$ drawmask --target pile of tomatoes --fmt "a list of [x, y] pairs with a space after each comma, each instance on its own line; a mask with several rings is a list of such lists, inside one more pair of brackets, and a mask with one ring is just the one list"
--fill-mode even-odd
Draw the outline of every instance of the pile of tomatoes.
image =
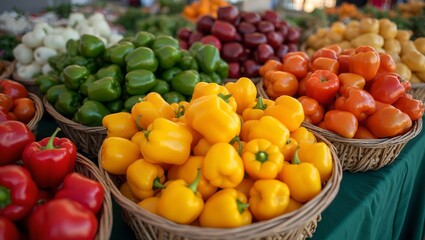
[[35, 114], [36, 108], [33, 100], [29, 96], [28, 90], [21, 83], [8, 79], [0, 79], [0, 122], [8, 120], [17, 120], [22, 122], [26, 124], [31, 121]]

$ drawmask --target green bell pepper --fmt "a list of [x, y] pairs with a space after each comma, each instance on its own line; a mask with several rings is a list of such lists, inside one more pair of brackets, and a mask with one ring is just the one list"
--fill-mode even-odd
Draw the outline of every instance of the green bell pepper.
[[138, 47], [131, 52], [125, 57], [126, 67], [127, 72], [138, 69], [143, 69], [148, 70], [154, 72], [157, 70], [158, 66], [158, 60], [156, 59], [154, 51], [152, 49], [145, 47]]
[[105, 107], [112, 113], [121, 112], [124, 108], [124, 104], [123, 100], [119, 99], [117, 99], [112, 101], [104, 103]]
[[94, 82], [98, 80], [93, 74], [91, 74], [82, 82], [79, 89], [81, 94], [85, 96], [88, 96], [88, 87], [92, 85]]
[[195, 56], [196, 54], [199, 50], [201, 48], [205, 45], [200, 42], [195, 42], [190, 46], [188, 52], [189, 50], [190, 55]]
[[120, 83], [115, 79], [111, 77], [105, 77], [103, 78], [93, 82], [87, 89], [88, 97], [93, 100], [101, 101], [102, 102], [106, 102], [111, 101], [117, 99], [121, 96], [122, 89]]
[[229, 70], [229, 66], [227, 62], [220, 58], [216, 71], [216, 72], [219, 76], [222, 80], [223, 79], [227, 78]]
[[178, 40], [170, 36], [166, 35], [163, 35], [156, 37], [152, 44], [151, 48], [154, 50], [156, 50], [164, 46], [170, 46], [180, 49]]
[[88, 69], [84, 66], [76, 65], [69, 65], [63, 70], [64, 82], [66, 86], [70, 89], [76, 90], [79, 89], [81, 83], [88, 77], [90, 73]]
[[211, 82], [216, 83], [220, 85], [222, 84], [222, 80], [218, 74], [216, 73], [212, 73], [210, 74], [209, 75], [209, 76], [211, 80]]
[[162, 95], [163, 94], [170, 91], [170, 87], [169, 83], [163, 80], [159, 79], [157, 79], [157, 83], [155, 87], [150, 90], [152, 92], [156, 92]]
[[163, 99], [170, 104], [173, 103], [177, 103], [181, 101], [186, 101], [186, 97], [182, 94], [176, 91], [171, 91], [162, 95]]
[[174, 90], [179, 92], [185, 95], [192, 95], [195, 87], [196, 83], [200, 82], [200, 77], [198, 72], [194, 70], [186, 70], [179, 73], [174, 76], [171, 82], [171, 85]]
[[78, 55], [79, 51], [79, 40], [71, 39], [69, 39], [66, 44], [66, 54], [73, 56]]
[[157, 49], [154, 52], [157, 59], [158, 59], [159, 65], [162, 69], [168, 69], [172, 67], [177, 63], [179, 62], [182, 56], [181, 52], [179, 49], [172, 46], [167, 45]]
[[143, 99], [146, 95], [142, 94], [144, 95], [138, 95], [132, 96], [126, 99], [124, 103], [124, 110], [128, 112], [131, 112], [132, 107], [137, 103], [138, 103], [140, 99]]
[[46, 93], [50, 87], [51, 88], [52, 86], [61, 84], [59, 80], [59, 77], [55, 75], [47, 74], [49, 75], [41, 75], [39, 76], [35, 79], [35, 83], [42, 94], [46, 94]]
[[125, 77], [126, 82], [125, 87], [126, 85], [126, 90], [129, 95], [141, 95], [146, 93], [150, 90], [155, 87], [157, 83], [157, 79], [156, 79], [154, 74], [151, 71], [143, 69], [138, 69], [127, 73]]
[[200, 77], [200, 82], [204, 82], [211, 83], [212, 81], [212, 80], [208, 74], [201, 72], [199, 73]]
[[216, 71], [218, 67], [220, 59], [220, 53], [218, 49], [214, 46], [210, 44], [207, 44], [202, 47], [196, 52], [195, 58], [202, 71], [206, 73], [212, 73]]
[[104, 117], [109, 114], [110, 114], [109, 110], [100, 102], [93, 100], [88, 100], [83, 103], [83, 104], [78, 110], [75, 114], [73, 118], [73, 121], [77, 122], [83, 125], [93, 127], [98, 126], [102, 126], [102, 122], [103, 118]]
[[98, 65], [96, 61], [97, 58], [88, 58], [81, 56], [73, 56], [68, 60], [71, 62], [67, 65], [78, 65], [86, 67], [90, 73], [95, 73], [98, 69]]
[[78, 92], [68, 89], [64, 91], [58, 96], [56, 103], [53, 105], [57, 112], [58, 112], [62, 115], [68, 118], [72, 118], [73, 116], [78, 110], [80, 106], [81, 97]]
[[153, 42], [155, 39], [155, 35], [152, 34], [152, 33], [145, 31], [139, 31], [134, 37], [133, 42], [136, 47], [140, 47], [141, 46], [146, 47], [150, 47]]
[[115, 79], [121, 84], [125, 83], [124, 82], [124, 79], [123, 74], [120, 67], [116, 64], [113, 64], [103, 67], [97, 71], [96, 75], [95, 75], [97, 79], [100, 79], [106, 77], [111, 77]]
[[178, 73], [182, 71], [181, 69], [176, 67], [172, 67], [172, 68], [166, 70], [162, 72], [161, 73], [161, 77], [164, 81], [169, 82], [171, 82], [172, 78]]
[[79, 47], [79, 52], [81, 56], [93, 58], [100, 56], [105, 50], [105, 43], [99, 38], [93, 35], [85, 34], [84, 34], [80, 36]]
[[125, 57], [131, 52], [135, 49], [135, 45], [131, 42], [127, 41], [116, 44], [112, 47], [107, 49], [106, 51], [107, 53], [105, 54], [109, 57], [107, 59], [111, 62], [117, 64], [121, 66], [124, 66], [125, 62]]
[[185, 55], [187, 56], [183, 56], [180, 61], [179, 61], [177, 65], [180, 69], [184, 70], [188, 70], [192, 69], [193, 62], [197, 60], [193, 59], [195, 58], [189, 55]]
[[70, 90], [63, 84], [58, 84], [60, 85], [55, 85], [49, 88], [46, 93], [45, 96], [46, 100], [51, 104], [54, 105], [57, 100], [59, 96], [60, 95], [64, 92], [68, 90]]

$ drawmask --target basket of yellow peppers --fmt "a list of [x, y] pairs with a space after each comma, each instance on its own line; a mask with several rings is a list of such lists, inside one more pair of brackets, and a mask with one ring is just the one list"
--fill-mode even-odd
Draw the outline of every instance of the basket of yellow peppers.
[[302, 105], [296, 99], [289, 96], [282, 96], [274, 100], [257, 98], [257, 89], [249, 78], [242, 78], [222, 85], [201, 82], [196, 85], [190, 102], [168, 104], [158, 93], [151, 92], [133, 106], [131, 112], [122, 112], [109, 115], [102, 120], [107, 132], [107, 138], [103, 141], [98, 157], [98, 163], [115, 200], [122, 208], [124, 221], [130, 226], [138, 239], [259, 239], [269, 238], [290, 239], [304, 239], [312, 236], [321, 217], [321, 213], [332, 201], [337, 194], [342, 176], [342, 168], [332, 144], [322, 137], [301, 126], [304, 116]]

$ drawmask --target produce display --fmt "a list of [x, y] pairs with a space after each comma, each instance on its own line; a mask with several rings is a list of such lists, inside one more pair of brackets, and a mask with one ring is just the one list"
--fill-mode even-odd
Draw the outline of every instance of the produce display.
[[36, 109], [33, 100], [29, 97], [28, 92], [24, 85], [23, 85], [18, 82], [8, 79], [0, 79], [0, 122], [8, 120], [16, 120], [22, 122], [26, 124], [34, 117]]
[[228, 77], [237, 79], [242, 76], [252, 78], [259, 76], [258, 70], [260, 66], [270, 59], [281, 59], [286, 53], [298, 50], [298, 46], [300, 37], [300, 29], [291, 26], [274, 11], [266, 11], [262, 14], [253, 12], [241, 12], [233, 6], [222, 7], [217, 9], [217, 17], [215, 18], [210, 15], [201, 16], [196, 23], [196, 30], [192, 31], [188, 29], [181, 29], [178, 34], [182, 48], [189, 48], [196, 42], [208, 43], [216, 46], [220, 50], [221, 56], [229, 65], [229, 72]]
[[[11, 61], [14, 59], [13, 50], [20, 42], [21, 41], [17, 39], [17, 37], [11, 34], [4, 34], [0, 35], [0, 47], [1, 51], [0, 52], [0, 59]], [[0, 70], [0, 74], [1, 76], [1, 72]]]
[[[133, 105], [150, 92], [155, 92], [161, 95], [169, 103], [190, 99], [196, 83], [201, 82], [210, 82], [221, 83], [221, 79], [227, 78], [228, 64], [221, 59], [217, 48], [209, 44], [195, 44], [188, 50], [183, 50], [179, 48], [177, 39], [164, 35], [156, 37], [150, 33], [141, 31], [135, 35], [107, 48], [99, 38], [91, 35], [83, 35], [78, 42], [68, 41], [68, 47], [75, 42], [75, 55], [68, 53], [73, 58], [81, 56], [85, 59], [90, 59], [93, 65], [75, 63], [65, 67], [62, 71], [58, 69], [59, 75], [42, 75], [36, 78], [36, 83], [40, 90], [60, 114], [86, 126], [101, 126], [102, 118], [108, 114], [123, 111], [130, 111]], [[63, 62], [53, 60], [58, 64]]]
[[9, 120], [0, 123], [0, 150], [2, 154], [0, 165], [0, 225], [9, 227], [2, 229], [0, 237], [11, 240], [24, 239], [94, 239], [97, 233], [99, 225], [97, 215], [103, 205], [105, 190], [101, 183], [74, 171], [77, 157], [77, 150], [73, 142], [66, 138], [55, 137], [59, 129], [50, 137], [45, 138], [39, 141], [35, 141], [35, 137], [26, 125], [20, 121]]
[[130, 113], [115, 113], [104, 118], [103, 125], [108, 129], [108, 136], [103, 142], [99, 159], [99, 163], [108, 173], [126, 176], [126, 182], [120, 186], [122, 194], [130, 199], [146, 210], [180, 224], [194, 224], [202, 227], [225, 228], [234, 228], [273, 218], [297, 209], [320, 193], [323, 183], [329, 179], [333, 170], [332, 157], [329, 146], [323, 142], [318, 142], [315, 136], [305, 128], [300, 126], [304, 119], [303, 106], [294, 97], [282, 96], [275, 100], [256, 99], [256, 87], [249, 78], [241, 78], [234, 82], [230, 82], [222, 86], [215, 83], [197, 83], [191, 101], [168, 104], [158, 93], [150, 93], [140, 102], [134, 105]]
[[379, 53], [371, 46], [360, 46], [354, 49], [342, 51], [337, 44], [317, 50], [310, 58], [305, 52], [295, 52], [287, 54], [282, 61], [270, 60], [259, 69], [262, 74], [267, 95], [274, 99], [282, 95], [298, 96], [298, 100], [302, 103], [306, 117], [305, 121], [336, 133], [347, 138], [371, 139], [392, 137], [404, 134], [412, 128], [412, 121], [420, 119], [424, 113], [424, 105], [421, 100], [413, 99], [411, 95], [407, 93], [411, 86], [410, 82], [406, 80], [396, 73], [396, 64], [389, 54]]
[[217, 9], [221, 7], [228, 6], [230, 5], [227, 1], [223, 0], [200, 0], [198, 1], [194, 1], [190, 4], [185, 6], [183, 9], [182, 15], [186, 18], [192, 21], [195, 21], [200, 17], [204, 15], [210, 15], [214, 17], [218, 16], [217, 15]]

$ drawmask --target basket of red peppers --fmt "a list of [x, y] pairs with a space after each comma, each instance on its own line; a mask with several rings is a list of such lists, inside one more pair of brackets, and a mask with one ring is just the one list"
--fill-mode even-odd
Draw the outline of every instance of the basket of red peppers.
[[55, 137], [59, 129], [50, 137], [45, 138], [39, 141], [35, 141], [35, 137], [27, 125], [19, 121], [9, 120], [0, 123], [0, 151], [2, 155], [0, 162], [0, 239], [16, 240], [21, 239], [109, 239], [112, 227], [112, 204], [109, 192], [96, 166], [88, 159], [78, 153], [75, 144], [66, 138]]
[[303, 52], [290, 52], [280, 61], [270, 60], [259, 69], [264, 79], [257, 86], [262, 97], [274, 99], [282, 95], [296, 96], [303, 106], [306, 117], [303, 124], [308, 129], [321, 134], [337, 147], [339, 158], [342, 162], [343, 169], [353, 172], [372, 170], [376, 170], [393, 162], [407, 142], [419, 134], [422, 129], [422, 117], [424, 113], [424, 105], [422, 101], [414, 98], [409, 92], [412, 84], [396, 73], [396, 63], [390, 55], [381, 53], [369, 46], [361, 46], [356, 48], [343, 50], [337, 45], [332, 45], [318, 50], [310, 56]]

